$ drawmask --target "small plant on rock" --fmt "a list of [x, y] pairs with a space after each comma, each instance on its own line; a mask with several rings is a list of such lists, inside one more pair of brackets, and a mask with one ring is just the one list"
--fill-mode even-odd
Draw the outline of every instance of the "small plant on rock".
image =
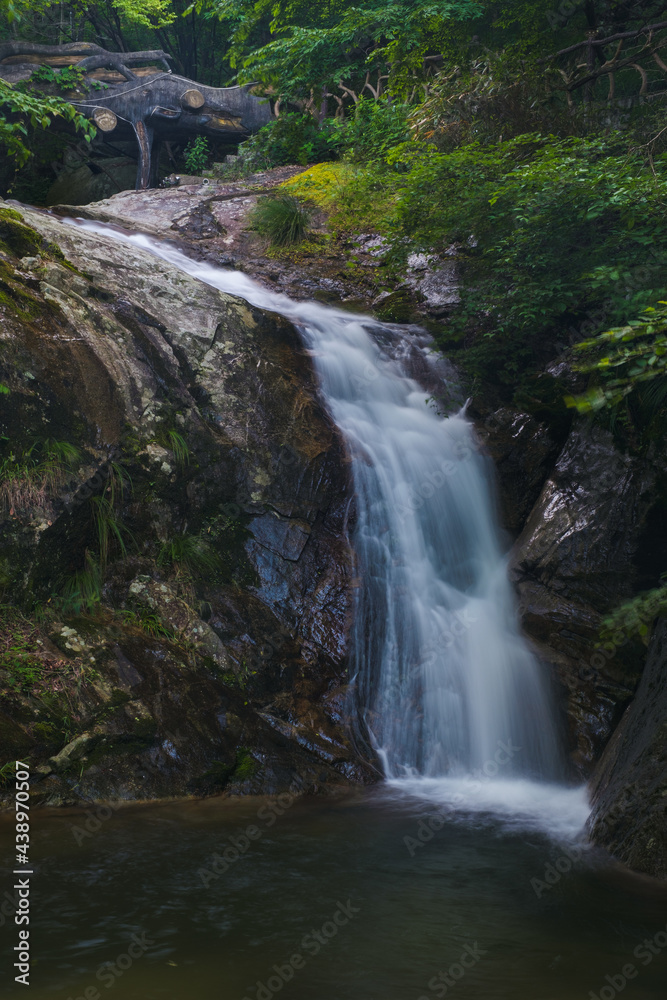
[[209, 155], [208, 141], [205, 137], [199, 136], [187, 144], [184, 154], [186, 169], [190, 174], [200, 175], [208, 163]]
[[161, 548], [157, 560], [158, 566], [171, 566], [174, 570], [177, 577], [185, 575], [194, 577], [213, 572], [219, 567], [219, 558], [206, 542], [199, 538], [184, 533], [175, 536], [164, 543]]
[[260, 198], [250, 215], [250, 221], [253, 228], [262, 235], [268, 238], [272, 245], [281, 246], [292, 245], [303, 241], [308, 232], [310, 220], [310, 212], [302, 202], [292, 195], [282, 192]]

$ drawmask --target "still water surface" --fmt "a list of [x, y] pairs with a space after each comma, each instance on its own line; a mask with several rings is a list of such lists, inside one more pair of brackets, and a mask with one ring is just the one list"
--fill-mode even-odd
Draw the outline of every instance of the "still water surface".
[[[478, 790], [477, 803], [461, 815], [435, 804], [434, 788], [382, 787], [341, 797], [298, 799], [278, 816], [268, 800], [211, 800], [123, 807], [78, 845], [72, 831], [87, 819], [81, 810], [46, 810], [33, 815], [32, 854], [37, 866], [33, 879], [31, 933], [35, 961], [29, 990], [13, 985], [2, 996], [81, 998], [89, 986], [112, 1000], [268, 1000], [273, 995], [289, 1000], [420, 1000], [445, 996], [465, 1000], [591, 1000], [590, 993], [611, 1000], [607, 976], [617, 977], [625, 963], [633, 963], [639, 973], [622, 991], [623, 1000], [663, 1000], [667, 994], [667, 948], [645, 965], [632, 951], [663, 930], [667, 922], [667, 891], [623, 873], [588, 851], [549, 889], [531, 886], [531, 879], [543, 881], [547, 864], [568, 868], [567, 853], [576, 855], [576, 827], [586, 813], [581, 792], [540, 787], [532, 815], [528, 783], [516, 790], [490, 784]], [[224, 873], [204, 886], [201, 869], [210, 870], [211, 854], [223, 852], [250, 824], [260, 834]], [[134, 933], [154, 942], [119, 978], [102, 965], [126, 954]], [[8, 972], [17, 929], [7, 920], [2, 929], [3, 966]], [[290, 981], [280, 987], [273, 965], [283, 968], [296, 953], [302, 960]], [[0, 826], [4, 859], [12, 856], [13, 830], [7, 817]], [[502, 814], [502, 798], [523, 796], [523, 820], [518, 817], [516, 800]], [[428, 818], [438, 830], [420, 847], [415, 846]], [[436, 978], [443, 972], [451, 985]]]

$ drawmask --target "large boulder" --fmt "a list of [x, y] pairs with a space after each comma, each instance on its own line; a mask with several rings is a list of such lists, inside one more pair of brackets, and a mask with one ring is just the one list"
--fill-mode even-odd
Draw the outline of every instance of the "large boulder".
[[524, 628], [542, 658], [555, 672], [576, 768], [581, 775], [589, 774], [637, 686], [642, 666], [641, 644], [628, 636], [621, 644], [600, 645], [600, 632], [604, 616], [633, 595], [637, 576], [637, 560], [646, 520], [655, 500], [655, 473], [645, 459], [620, 452], [610, 432], [583, 420], [574, 425], [513, 550], [511, 569], [518, 591]]
[[667, 878], [667, 621], [660, 620], [651, 641], [645, 669], [637, 693], [614, 733], [596, 769], [591, 783], [592, 811], [589, 821], [589, 831], [591, 839], [633, 870], [663, 879]]
[[[290, 323], [211, 288], [139, 249], [61, 223], [48, 214], [0, 207], [0, 282], [3, 337], [0, 358], [0, 419], [5, 442], [0, 521], [0, 584], [27, 608], [39, 603], [41, 621], [25, 641], [33, 677], [0, 657], [0, 710], [20, 724], [16, 745], [48, 771], [49, 799], [170, 794], [227, 785], [239, 772], [259, 792], [289, 786], [293, 779], [334, 783], [369, 775], [347, 740], [344, 715], [348, 629], [353, 597], [353, 561], [345, 530], [351, 493], [345, 456], [336, 429], [319, 403], [310, 361]], [[62, 599], [78, 589], [102, 609], [92, 615]], [[83, 733], [88, 737], [55, 766], [50, 760]]]

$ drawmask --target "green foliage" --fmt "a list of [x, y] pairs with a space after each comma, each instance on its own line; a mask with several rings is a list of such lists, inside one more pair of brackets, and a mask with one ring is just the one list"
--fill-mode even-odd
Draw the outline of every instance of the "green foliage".
[[187, 575], [194, 577], [215, 572], [219, 567], [219, 559], [217, 555], [203, 539], [183, 533], [168, 540], [163, 544], [159, 552], [157, 562], [158, 566], [172, 567], [178, 576]]
[[652, 625], [656, 618], [667, 613], [667, 581], [660, 586], [642, 594], [625, 603], [604, 620], [601, 636], [603, 641], [613, 641], [638, 635], [647, 645], [651, 633]]
[[189, 173], [198, 175], [204, 170], [208, 162], [209, 156], [209, 151], [208, 140], [202, 136], [198, 136], [187, 144], [184, 154], [186, 169]]
[[[82, 14], [95, 18], [107, 7], [119, 26], [121, 16], [128, 22], [148, 28], [161, 28], [170, 25], [176, 16], [171, 0], [114, 0], [109, 4], [93, 0], [75, 8], [71, 13]], [[56, 11], [59, 5], [51, 0], [0, 0], [0, 13], [9, 23], [16, 22], [23, 28], [30, 23], [31, 16], [48, 21], [55, 7]], [[61, 13], [61, 30], [63, 25]]]
[[667, 232], [665, 159], [655, 161], [655, 172], [637, 155], [628, 154], [619, 136], [596, 139], [561, 139], [537, 134], [487, 146], [473, 143], [450, 152], [418, 157], [401, 183], [394, 222], [396, 236], [407, 237], [414, 248], [442, 251], [458, 242], [464, 280], [461, 308], [449, 326], [448, 338], [464, 337], [473, 323], [495, 342], [481, 344], [477, 361], [511, 385], [517, 373], [538, 359], [546, 344], [535, 337], [561, 338], [627, 319], [663, 292]]
[[0, 605], [0, 669], [7, 672], [7, 686], [17, 691], [29, 691], [43, 678], [44, 664], [38, 654], [41, 650], [37, 638], [37, 633], [33, 625], [11, 604]]
[[255, 169], [264, 169], [281, 165], [317, 163], [335, 159], [340, 142], [340, 134], [333, 119], [326, 119], [321, 128], [311, 114], [297, 113], [283, 113], [262, 128], [240, 147], [244, 163]]
[[106, 567], [111, 553], [116, 546], [123, 557], [126, 553], [126, 537], [131, 538], [130, 532], [123, 524], [114, 506], [113, 498], [103, 496], [90, 498], [97, 537], [100, 563], [102, 568]]
[[249, 216], [250, 223], [260, 234], [267, 237], [274, 246], [286, 246], [296, 244], [303, 240], [307, 234], [310, 217], [309, 211], [298, 198], [282, 192], [260, 198]]
[[[392, 76], [399, 66], [429, 51], [437, 51], [455, 20], [474, 18], [483, 11], [481, 5], [473, 0], [432, 0], [426, 4], [417, 0], [361, 0], [360, 4], [351, 5], [341, 0], [333, 0], [315, 5], [298, 0], [287, 2], [263, 0], [250, 4], [241, 0], [213, 0], [212, 4], [221, 18], [233, 26], [230, 62], [238, 68], [241, 82], [257, 80], [290, 98], [307, 97], [311, 91], [321, 93], [324, 87], [336, 91], [342, 83], [358, 96], [363, 87], [366, 74]], [[273, 39], [267, 43], [257, 46], [256, 39], [268, 29]]]
[[627, 325], [606, 331], [577, 345], [578, 351], [583, 352], [594, 359], [579, 365], [580, 370], [598, 375], [599, 384], [592, 386], [583, 394], [575, 398], [567, 397], [566, 403], [585, 414], [606, 407], [614, 407], [634, 391], [649, 388], [648, 397], [664, 404], [667, 391], [667, 302], [658, 302], [656, 307], [649, 307], [636, 319], [630, 320]]
[[[16, 769], [16, 760], [12, 760], [5, 763], [0, 769], [0, 787], [7, 787], [12, 780], [14, 780]], [[22, 762], [28, 762], [26, 758], [22, 758]]]
[[174, 640], [178, 638], [176, 632], [168, 626], [164, 624], [160, 617], [146, 608], [140, 607], [136, 612], [131, 610], [126, 610], [121, 613], [124, 620], [127, 624], [139, 627], [153, 637], [170, 639]]
[[62, 601], [63, 611], [78, 614], [84, 612], [93, 613], [101, 602], [103, 579], [103, 573], [100, 564], [93, 554], [86, 552], [84, 568], [76, 572], [66, 584], [63, 590]]
[[182, 467], [189, 464], [190, 458], [190, 451], [186, 441], [182, 435], [175, 430], [170, 430], [168, 434], [168, 440], [170, 448], [178, 465]]
[[79, 449], [69, 442], [48, 439], [37, 440], [19, 452], [10, 451], [0, 462], [0, 502], [6, 511], [16, 515], [28, 513], [35, 508], [42, 507], [82, 461], [82, 455]]
[[30, 93], [18, 90], [0, 78], [0, 148], [4, 148], [6, 155], [15, 161], [17, 167], [25, 164], [32, 154], [25, 141], [29, 134], [29, 129], [47, 129], [54, 118], [59, 118], [72, 124], [75, 128], [83, 133], [86, 140], [90, 141], [96, 133], [94, 125], [86, 118], [75, 110], [73, 105], [56, 97], [47, 97], [34, 92]]
[[65, 67], [58, 71], [47, 65], [40, 65], [31, 73], [31, 81], [52, 84], [63, 91], [81, 88], [85, 80], [85, 74], [75, 66]]
[[[93, 79], [87, 81], [85, 73], [76, 66], [66, 66], [59, 70], [47, 65], [40, 65], [31, 73], [30, 83], [45, 83], [53, 86], [62, 92], [74, 90], [97, 90], [108, 89], [108, 85]], [[16, 87], [23, 92], [29, 92], [26, 84], [22, 83]]]
[[337, 131], [337, 146], [351, 161], [371, 164], [385, 162], [395, 148], [408, 141], [410, 137], [408, 120], [409, 106], [393, 101], [378, 100], [362, 97], [356, 105], [352, 115], [339, 124]]
[[128, 542], [134, 541], [131, 533], [123, 523], [116, 506], [127, 487], [131, 489], [131, 479], [119, 463], [110, 463], [110, 472], [103, 496], [92, 496], [89, 502], [94, 531], [97, 543], [96, 552], [85, 551], [85, 566], [76, 572], [65, 584], [61, 598], [63, 610], [78, 613], [85, 611], [92, 613], [101, 601], [105, 573], [112, 557], [118, 553], [125, 557]]
[[173, 23], [177, 15], [172, 6], [171, 0], [112, 0], [112, 7], [130, 22], [147, 28], [158, 29], [164, 29]]
[[255, 759], [247, 748], [241, 747], [236, 750], [236, 765], [233, 772], [233, 778], [240, 780], [246, 780], [251, 778], [255, 775], [258, 765]]

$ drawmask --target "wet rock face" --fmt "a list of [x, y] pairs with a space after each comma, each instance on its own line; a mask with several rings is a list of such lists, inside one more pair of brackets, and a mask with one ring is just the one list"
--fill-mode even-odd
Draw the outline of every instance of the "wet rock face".
[[651, 642], [645, 669], [635, 699], [625, 713], [594, 773], [591, 787], [593, 808], [589, 823], [589, 833], [593, 842], [604, 848], [633, 870], [664, 879], [667, 874], [667, 623], [663, 619], [657, 626]]
[[[328, 696], [345, 684], [353, 569], [346, 531], [351, 491], [342, 443], [318, 400], [311, 365], [289, 323], [206, 286], [137, 249], [64, 225], [48, 215], [25, 211], [22, 216], [45, 246], [58, 244], [60, 256], [4, 257], [10, 294], [3, 302], [3, 349], [0, 355], [0, 420], [16, 456], [50, 441], [69, 442], [80, 455], [28, 494], [5, 492], [0, 520], [0, 569], [8, 592], [48, 604], [76, 582], [101, 552], [100, 530], [110, 546], [100, 603], [113, 618], [77, 650], [57, 640], [64, 679], [82, 671], [83, 688], [65, 747], [41, 744], [34, 725], [57, 729], [65, 709], [56, 696], [52, 716], [45, 717], [29, 686], [4, 679], [1, 709], [20, 723], [20, 740], [49, 768], [50, 798], [178, 794], [207, 786], [203, 776], [217, 767], [217, 791], [231, 783], [242, 750], [255, 792], [289, 786], [296, 773], [309, 785], [367, 776], [348, 743], [344, 723], [325, 708]], [[75, 783], [66, 765], [46, 763], [84, 733], [87, 737], [62, 760], [77, 759]], [[122, 745], [118, 766], [104, 763]], [[239, 722], [221, 727], [219, 719], [232, 714]], [[59, 626], [77, 629], [62, 611]], [[138, 736], [135, 720], [148, 720]]]
[[632, 639], [600, 648], [601, 618], [632, 595], [637, 553], [644, 523], [653, 502], [654, 476], [645, 460], [619, 453], [609, 433], [594, 425], [581, 422], [574, 427], [518, 539], [512, 557], [512, 572], [518, 589], [524, 628], [558, 681], [575, 766], [582, 775], [589, 773], [634, 691], [641, 672], [641, 645]]
[[559, 453], [561, 441], [531, 415], [506, 406], [492, 411], [479, 410], [473, 406], [471, 415], [475, 421], [480, 440], [494, 462], [497, 474], [500, 520], [503, 527], [515, 540], [521, 532]]

